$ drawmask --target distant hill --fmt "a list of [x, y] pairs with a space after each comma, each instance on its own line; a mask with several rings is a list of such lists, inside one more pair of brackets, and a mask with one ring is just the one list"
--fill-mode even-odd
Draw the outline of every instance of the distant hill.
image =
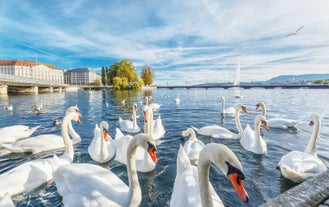
[[322, 80], [329, 80], [329, 74], [305, 74], [301, 75], [283, 75], [275, 77], [267, 81], [270, 82], [283, 82], [287, 81], [291, 79], [295, 79], [297, 81], [305, 81]]

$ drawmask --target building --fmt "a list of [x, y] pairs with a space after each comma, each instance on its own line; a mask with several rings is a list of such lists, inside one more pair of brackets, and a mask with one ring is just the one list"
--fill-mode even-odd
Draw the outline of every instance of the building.
[[100, 75], [90, 68], [78, 68], [70, 70], [65, 70], [64, 73], [64, 83], [68, 84], [77, 85], [88, 85], [88, 84], [100, 79]]
[[34, 79], [47, 81], [55, 83], [64, 83], [64, 79], [63, 70], [59, 69], [56, 67], [50, 64], [46, 64], [32, 61], [20, 60], [0, 60], [0, 74], [5, 74], [25, 77]]

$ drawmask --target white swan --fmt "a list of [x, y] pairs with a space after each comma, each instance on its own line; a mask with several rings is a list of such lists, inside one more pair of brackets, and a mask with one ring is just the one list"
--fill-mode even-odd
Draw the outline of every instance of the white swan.
[[[9, 144], [0, 144], [0, 146], [8, 150], [12, 153], [19, 153], [30, 152], [33, 154], [65, 148], [65, 145], [62, 136], [61, 136], [54, 134], [42, 134], [44, 135], [40, 135], [31, 137], [16, 141], [16, 142]], [[69, 122], [68, 125], [68, 131], [71, 136], [72, 136], [72, 140], [73, 144], [81, 143], [81, 139], [74, 129], [71, 122]], [[79, 120], [77, 124], [81, 124]], [[66, 113], [70, 113], [69, 111]]]
[[120, 129], [123, 131], [131, 133], [136, 133], [140, 132], [140, 129], [138, 125], [137, 124], [137, 117], [136, 112], [138, 111], [137, 104], [133, 104], [132, 119], [132, 121], [128, 120], [124, 120], [120, 117], [119, 116], [119, 121]]
[[200, 153], [199, 158], [199, 162], [197, 167], [190, 164], [190, 162], [181, 145], [178, 152], [177, 159], [177, 171], [170, 203], [170, 207], [199, 207], [204, 206], [211, 207], [213, 206], [220, 207], [224, 206], [222, 200], [220, 199], [209, 181], [209, 171], [211, 163], [215, 164], [231, 182], [241, 200], [244, 202], [248, 202], [248, 196], [243, 186], [243, 182], [244, 176], [241, 164], [235, 154], [227, 147], [221, 144], [210, 143], [206, 145]]
[[255, 119], [254, 124], [255, 131], [251, 129], [251, 128], [248, 123], [246, 127], [240, 140], [240, 144], [241, 144], [243, 148], [256, 154], [266, 154], [267, 152], [267, 145], [264, 139], [260, 134], [260, 130], [261, 124], [265, 129], [269, 130], [269, 128], [265, 117], [261, 115], [257, 115]]
[[[121, 129], [116, 128], [116, 132], [114, 141], [116, 148], [116, 155], [114, 159], [119, 162], [125, 165], [127, 165], [127, 154], [128, 146], [131, 141], [134, 137], [130, 135], [125, 135], [119, 130]], [[143, 149], [139, 147], [138, 147], [136, 151], [135, 157], [136, 169], [139, 172], [149, 172], [153, 170], [154, 170], [155, 166], [156, 166], [152, 159], [149, 155], [148, 152]]]
[[127, 166], [129, 186], [128, 186], [118, 177], [112, 172], [97, 165], [87, 164], [76, 164], [76, 163], [60, 167], [54, 171], [54, 178], [59, 194], [63, 196], [63, 202], [64, 206], [112, 206], [110, 207], [119, 206], [127, 206], [136, 207], [140, 205], [142, 199], [142, 195], [135, 163], [135, 154], [138, 147], [142, 147], [149, 155], [155, 163], [157, 162], [156, 149], [153, 139], [148, 135], [140, 133], [134, 136], [134, 138], [130, 141], [127, 152], [128, 158]]
[[204, 145], [204, 143], [197, 138], [195, 132], [192, 128], [187, 128], [186, 130], [182, 131], [181, 135], [186, 137], [187, 136], [191, 135], [189, 139], [189, 140], [186, 141], [184, 145], [184, 149], [187, 154], [188, 158], [190, 159], [191, 163], [196, 165], [197, 164], [200, 151], [203, 149]]
[[100, 163], [104, 163], [109, 161], [113, 159], [115, 155], [116, 151], [115, 143], [114, 143], [113, 139], [109, 136], [108, 131], [108, 124], [105, 120], [100, 123], [100, 129], [96, 123], [96, 125], [94, 131], [94, 137], [88, 148], [88, 152], [92, 159], [97, 162]]
[[292, 151], [282, 157], [277, 165], [280, 169], [283, 176], [295, 182], [301, 182], [312, 176], [319, 174], [327, 170], [327, 168], [323, 161], [322, 161], [317, 157], [316, 148], [316, 143], [318, 136], [321, 123], [320, 119], [318, 115], [311, 115], [310, 125], [314, 125], [313, 133], [306, 148], [304, 152], [298, 151]]
[[13, 105], [12, 104], [9, 106], [4, 107], [4, 109], [9, 111], [13, 111]]
[[147, 106], [153, 109], [153, 111], [156, 111], [160, 109], [161, 105], [156, 103], [149, 103], [149, 98], [147, 97], [145, 97], [146, 103], [144, 107], [143, 105], [143, 109], [144, 111], [146, 106]]
[[177, 104], [180, 104], [180, 100], [179, 95], [178, 93], [177, 96], [175, 100], [176, 105]]
[[[272, 119], [267, 119], [267, 124], [273, 128], [287, 129], [288, 128], [295, 128], [297, 126], [298, 122], [297, 120], [284, 118], [270, 118]], [[266, 107], [264, 103], [265, 102], [259, 102], [256, 106], [256, 111], [260, 106], [262, 109], [262, 114], [265, 118], [266, 116]]]
[[156, 120], [153, 120], [153, 109], [147, 106], [146, 111], [143, 111], [144, 115], [144, 133], [149, 134], [154, 140], [158, 140], [164, 136], [165, 132], [162, 122], [160, 114]]
[[222, 107], [221, 111], [222, 110], [221, 114], [223, 115], [221, 116], [234, 116], [235, 114], [235, 107], [233, 107], [225, 108], [225, 99], [222, 95], [221, 99]]
[[75, 107], [70, 107], [63, 120], [62, 129], [62, 134], [65, 145], [65, 151], [63, 155], [58, 158], [55, 154], [53, 158], [42, 159], [38, 159], [26, 162], [0, 175], [0, 197], [2, 197], [7, 193], [11, 196], [23, 193], [27, 193], [32, 190], [49, 181], [53, 178], [52, 173], [52, 167], [54, 160], [57, 160], [56, 164], [62, 165], [63, 164], [68, 164], [73, 161], [74, 151], [71, 139], [69, 138], [68, 131], [68, 124], [71, 120], [78, 121], [81, 116], [79, 110]]
[[21, 139], [26, 138], [32, 135], [41, 125], [31, 128], [29, 126], [23, 125], [15, 125], [11, 126], [0, 128], [0, 144], [3, 143], [12, 143], [16, 141]]
[[240, 104], [237, 104], [235, 108], [235, 121], [236, 127], [239, 133], [237, 134], [235, 134], [229, 130], [221, 126], [217, 125], [213, 125], [207, 126], [200, 128], [200, 129], [193, 126], [191, 126], [197, 133], [206, 136], [210, 136], [214, 138], [231, 139], [237, 139], [241, 137], [243, 133], [243, 130], [241, 126], [240, 119], [240, 111], [243, 111], [244, 113], [248, 113], [246, 107]]

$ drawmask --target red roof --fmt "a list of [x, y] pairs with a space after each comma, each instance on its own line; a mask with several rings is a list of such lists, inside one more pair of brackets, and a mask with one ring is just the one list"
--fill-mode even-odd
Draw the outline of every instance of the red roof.
[[38, 63], [38, 62], [22, 60], [0, 60], [0, 65], [3, 66], [9, 66], [7, 65], [14, 66], [29, 66], [31, 67], [40, 65], [44, 65], [52, 69], [57, 69], [58, 71], [58, 68], [50, 64]]

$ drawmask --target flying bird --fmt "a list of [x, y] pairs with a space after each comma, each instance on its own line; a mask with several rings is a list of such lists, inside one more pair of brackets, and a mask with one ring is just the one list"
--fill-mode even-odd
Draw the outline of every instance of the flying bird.
[[305, 26], [302, 26], [300, 27], [294, 32], [287, 35], [285, 36], [288, 37], [294, 35], [294, 36], [298, 34], [297, 33]]

